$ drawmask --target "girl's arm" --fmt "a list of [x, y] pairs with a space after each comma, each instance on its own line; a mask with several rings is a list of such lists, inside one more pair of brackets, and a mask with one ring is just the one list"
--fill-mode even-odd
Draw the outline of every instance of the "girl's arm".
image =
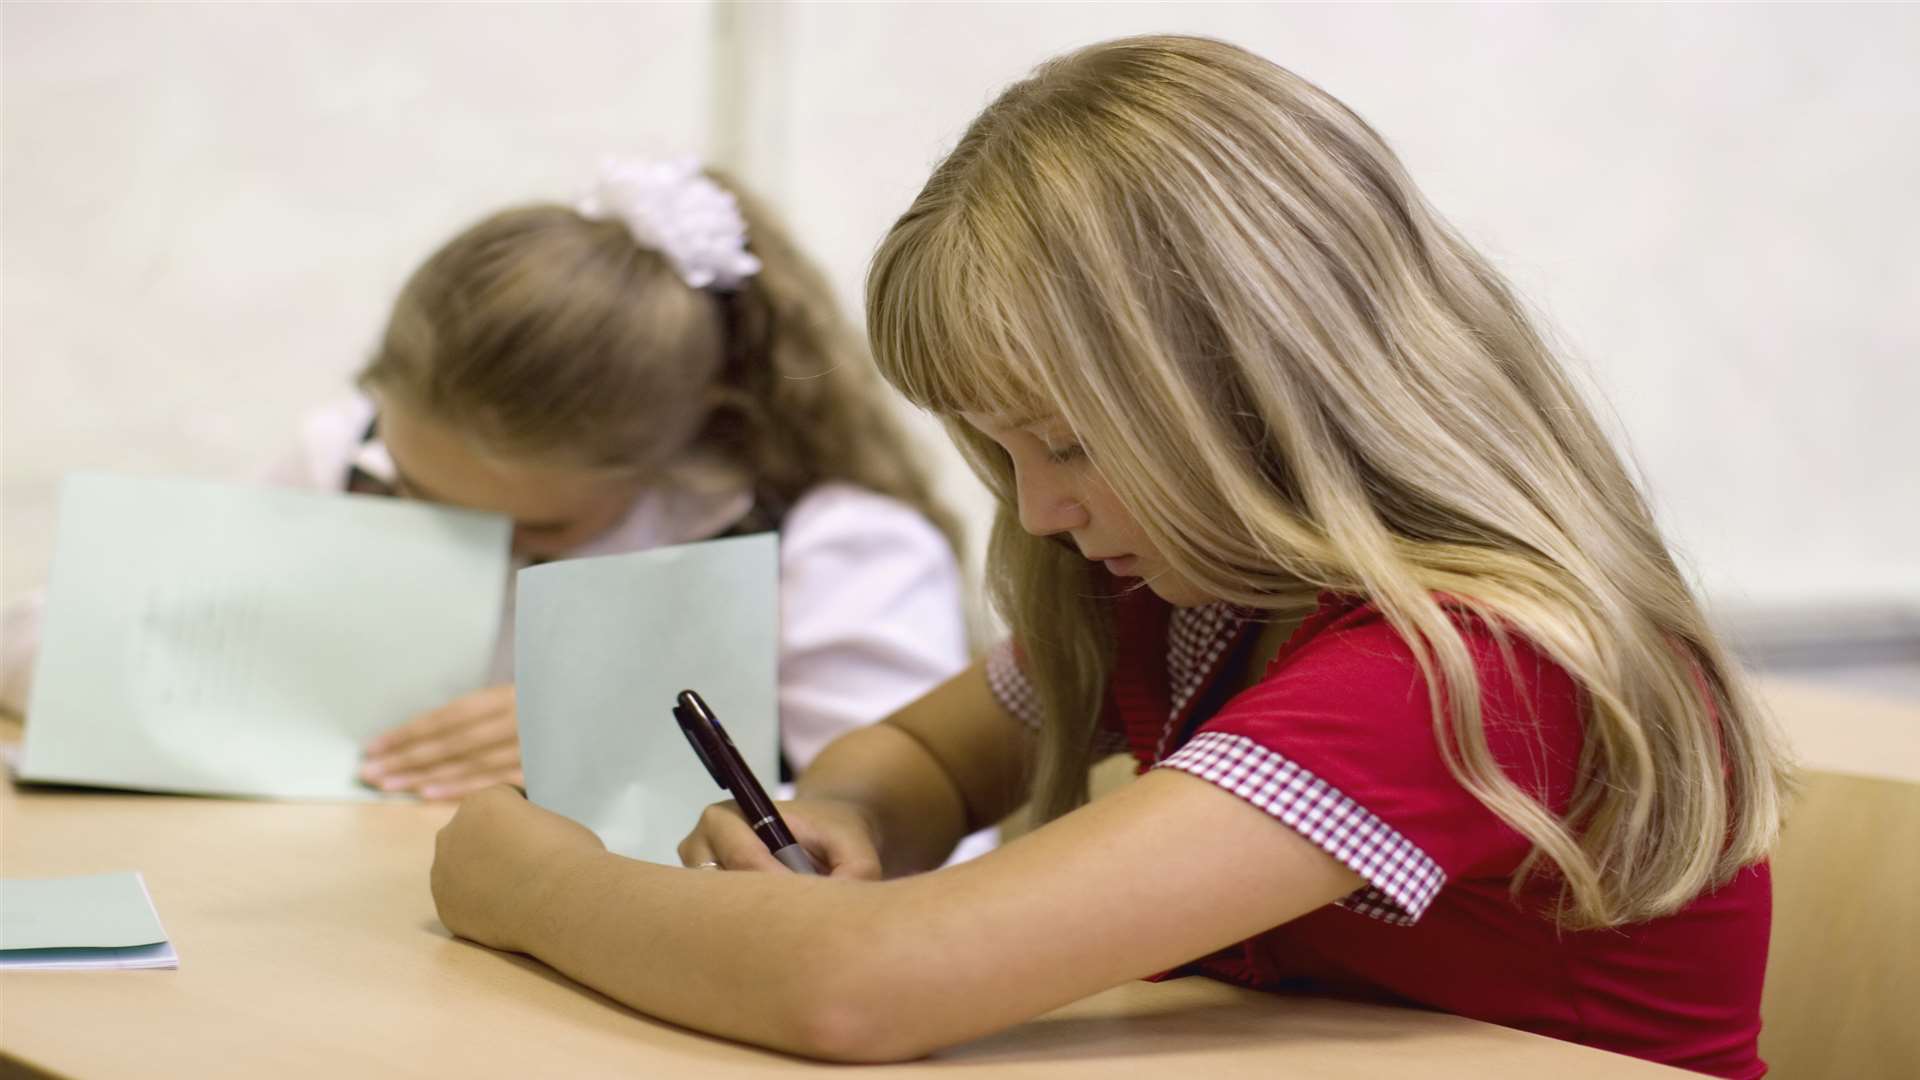
[[[668, 868], [609, 855], [587, 831], [497, 788], [471, 799], [440, 836], [432, 884], [443, 919], [454, 932], [502, 948], [526, 952], [627, 1005], [681, 1025], [804, 1055], [846, 1061], [902, 1060], [1000, 1029], [1121, 982], [1176, 966], [1323, 906], [1360, 887], [1360, 878], [1262, 811], [1201, 780], [1163, 769], [967, 865], [887, 882]], [[879, 793], [878, 803], [896, 811], [896, 793]]]
[[834, 800], [858, 805], [872, 824], [887, 877], [940, 867], [962, 836], [998, 822], [1024, 802], [1029, 788], [1025, 765], [1031, 754], [1031, 733], [1003, 709], [990, 691], [982, 659], [881, 723], [848, 733], [830, 744], [799, 778], [795, 790], [801, 799]]
[[[883, 722], [848, 732], [829, 745], [797, 780], [797, 801], [784, 804], [782, 812], [797, 837], [833, 875], [867, 878], [915, 873], [942, 865], [962, 836], [1001, 819], [1025, 800], [1031, 736], [1023, 724], [1002, 710], [988, 686], [983, 659]], [[679, 850], [687, 866], [715, 860], [729, 869], [755, 869], [786, 873], [742, 819], [732, 801], [711, 805]]]

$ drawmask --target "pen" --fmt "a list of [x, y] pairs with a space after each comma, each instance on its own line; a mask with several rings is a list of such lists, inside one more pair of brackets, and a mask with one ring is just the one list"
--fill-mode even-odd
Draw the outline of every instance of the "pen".
[[797, 873], [818, 874], [819, 870], [803, 847], [796, 840], [763, 788], [749, 769], [723, 727], [700, 696], [692, 690], [682, 690], [673, 709], [675, 718], [689, 743], [716, 782], [730, 793], [756, 834], [779, 861]]

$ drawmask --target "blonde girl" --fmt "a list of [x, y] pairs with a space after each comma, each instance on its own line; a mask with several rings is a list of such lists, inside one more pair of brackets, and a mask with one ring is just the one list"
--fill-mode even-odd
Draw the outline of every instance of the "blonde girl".
[[[990, 567], [1011, 642], [886, 722], [837, 740], [802, 777], [788, 820], [833, 875], [690, 873], [610, 857], [581, 829], [497, 790], [470, 799], [441, 837], [433, 879], [442, 917], [457, 934], [533, 955], [641, 1010], [732, 1037], [838, 1060], [898, 1059], [986, 1033], [1124, 980], [1177, 970], [1267, 989], [1306, 989], [1433, 1007], [1731, 1078], [1761, 1075], [1755, 1044], [1770, 902], [1767, 866], [1788, 778], [1778, 748], [1669, 555], [1633, 482], [1506, 284], [1426, 203], [1377, 133], [1319, 88], [1239, 48], [1198, 38], [1113, 41], [1055, 60], [1004, 93], [968, 130], [879, 248], [868, 284], [869, 333], [888, 380], [941, 417], [1001, 502]], [[713, 808], [681, 848], [687, 864], [778, 871], [738, 816]], [[927, 875], [958, 837], [1033, 797], [1051, 822], [984, 859]], [[1142, 776], [1089, 805], [1087, 765], [1113, 751], [1131, 754]]]
[[[882, 717], [964, 667], [968, 655], [952, 531], [887, 404], [861, 342], [841, 315], [824, 278], [769, 215], [734, 182], [688, 161], [613, 160], [579, 203], [522, 206], [490, 215], [446, 242], [406, 282], [355, 395], [312, 416], [271, 478], [290, 485], [415, 497], [509, 515], [517, 563], [612, 554], [753, 531], [780, 530], [781, 621], [778, 689], [784, 761], [802, 765], [839, 733]], [[380, 788], [449, 799], [494, 782], [519, 780], [509, 596], [488, 685], [385, 733], [368, 747], [362, 777]], [[24, 704], [31, 635], [15, 633], [10, 619], [7, 699]]]

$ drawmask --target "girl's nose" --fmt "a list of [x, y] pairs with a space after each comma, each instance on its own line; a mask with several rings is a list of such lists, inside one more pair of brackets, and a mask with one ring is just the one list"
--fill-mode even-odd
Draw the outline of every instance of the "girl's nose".
[[1029, 469], [1017, 470], [1019, 520], [1023, 529], [1037, 536], [1047, 536], [1082, 528], [1088, 523], [1088, 515], [1077, 494], [1070, 486], [1044, 474], [1056, 471], [1043, 464]]

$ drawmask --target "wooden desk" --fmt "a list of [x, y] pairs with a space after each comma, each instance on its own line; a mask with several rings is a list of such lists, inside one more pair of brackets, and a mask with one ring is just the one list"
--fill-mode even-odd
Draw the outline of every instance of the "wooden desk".
[[[290, 804], [72, 792], [15, 793], [0, 793], [0, 875], [46, 876], [140, 869], [182, 960], [179, 971], [13, 972], [0, 975], [0, 1074], [29, 1068], [78, 1077], [392, 1077], [789, 1076], [834, 1068], [712, 1039], [645, 1018], [528, 960], [451, 939], [436, 919], [426, 881], [434, 832], [451, 811], [439, 806]], [[1119, 987], [1015, 1029], [909, 1065], [859, 1069], [858, 1076], [921, 1077], [982, 1070], [1004, 1077], [1144, 1076], [1436, 1077], [1549, 1076], [1563, 1080], [1691, 1075], [1624, 1057], [1442, 1014], [1256, 994], [1200, 979]]]
[[1759, 687], [1765, 703], [1788, 738], [1800, 763], [1808, 772], [1830, 772], [1920, 784], [1920, 706], [1908, 701], [1884, 698], [1802, 681], [1775, 678], [1762, 680]]
[[1911, 1021], [1912, 1003], [1920, 988], [1920, 904], [1914, 899], [1920, 887], [1920, 705], [1808, 684], [1772, 680], [1763, 686], [1768, 702], [1790, 739], [1807, 773], [1775, 856], [1773, 929], [1763, 1006], [1762, 1055], [1782, 1078], [1809, 1080], [1920, 1076], [1920, 1029]]

